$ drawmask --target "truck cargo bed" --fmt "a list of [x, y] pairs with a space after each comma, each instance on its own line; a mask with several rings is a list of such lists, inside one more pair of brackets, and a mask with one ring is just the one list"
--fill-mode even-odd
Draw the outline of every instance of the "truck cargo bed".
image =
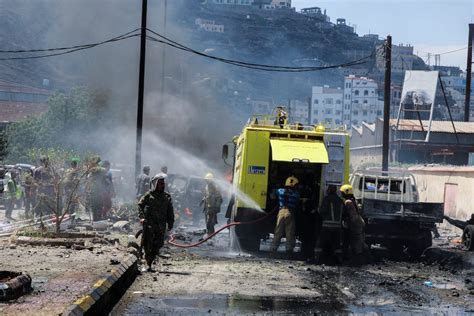
[[363, 214], [365, 218], [411, 221], [423, 222], [440, 223], [443, 221], [444, 207], [443, 203], [406, 202], [398, 202], [365, 198], [363, 201]]

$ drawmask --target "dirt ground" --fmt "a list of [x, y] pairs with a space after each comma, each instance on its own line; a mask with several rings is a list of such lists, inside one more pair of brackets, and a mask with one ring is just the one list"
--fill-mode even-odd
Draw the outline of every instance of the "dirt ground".
[[[300, 261], [269, 258], [265, 252], [252, 256], [230, 252], [228, 246], [228, 234], [223, 234], [199, 248], [184, 249], [165, 247], [159, 260], [156, 273], [144, 272], [129, 289], [111, 315], [140, 315], [253, 314], [311, 314], [315, 313], [340, 314], [438, 314], [453, 315], [474, 313], [474, 270], [462, 270], [459, 265], [451, 267], [435, 262], [430, 264], [399, 259], [391, 259], [381, 250], [374, 250], [375, 262], [360, 267], [313, 265]], [[199, 234], [188, 233], [187, 237], [197, 240]]]
[[[124, 258], [125, 254], [124, 247], [118, 248], [114, 245], [92, 244], [93, 250], [76, 250], [62, 246], [56, 247], [21, 245], [10, 244], [8, 237], [0, 238], [0, 270], [23, 272], [29, 274], [32, 278], [33, 291], [14, 301], [0, 303], [0, 315], [57, 315], [76, 300], [91, 290], [93, 284], [102, 277]], [[19, 212], [14, 212], [14, 218], [18, 218]], [[3, 220], [1, 213], [0, 220], [0, 225]], [[110, 236], [113, 240], [116, 236]]]

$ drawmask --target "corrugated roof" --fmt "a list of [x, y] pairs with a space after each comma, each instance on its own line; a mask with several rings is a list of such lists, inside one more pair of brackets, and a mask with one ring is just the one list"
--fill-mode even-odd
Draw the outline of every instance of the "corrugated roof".
[[[434, 121], [433, 119], [431, 127], [431, 132], [444, 133], [455, 133], [451, 121]], [[422, 131], [419, 120], [409, 120], [405, 119], [400, 121], [398, 127], [398, 131]], [[455, 121], [454, 123], [457, 133], [470, 134], [474, 134], [474, 122], [465, 122]], [[422, 122], [424, 130], [428, 132], [429, 125], [429, 121], [424, 120]], [[395, 128], [397, 125], [397, 119], [390, 119], [390, 125]]]
[[52, 94], [51, 91], [45, 89], [41, 89], [28, 86], [22, 85], [17, 84], [4, 81], [0, 81], [0, 91], [10, 92], [25, 93], [31, 93], [48, 95]]
[[0, 101], [0, 121], [5, 122], [16, 122], [27, 118], [33, 116], [38, 116], [44, 113], [48, 110], [48, 105], [43, 103], [14, 102], [6, 101]]

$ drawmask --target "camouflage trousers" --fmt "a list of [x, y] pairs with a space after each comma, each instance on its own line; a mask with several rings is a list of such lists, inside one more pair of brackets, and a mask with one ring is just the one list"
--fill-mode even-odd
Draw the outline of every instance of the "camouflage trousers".
[[144, 226], [141, 243], [144, 250], [145, 255], [145, 259], [148, 266], [151, 266], [156, 257], [159, 253], [159, 251], [164, 244], [164, 229], [154, 226], [145, 224]]

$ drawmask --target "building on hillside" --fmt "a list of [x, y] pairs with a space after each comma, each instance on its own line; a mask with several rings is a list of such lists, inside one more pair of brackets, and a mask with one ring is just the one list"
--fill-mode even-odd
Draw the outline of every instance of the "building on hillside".
[[272, 1], [271, 5], [275, 8], [291, 8], [291, 0], [272, 0]]
[[378, 101], [378, 85], [374, 80], [363, 77], [358, 77], [352, 75], [345, 77], [344, 88], [344, 98], [343, 117], [342, 119], [343, 123], [349, 127], [352, 125], [359, 126], [362, 122], [371, 123], [375, 122], [376, 118], [383, 115], [382, 111], [383, 109]]
[[316, 86], [312, 88], [312, 92], [310, 116], [311, 124], [316, 124], [321, 123], [325, 125], [334, 127], [343, 125], [343, 103], [344, 91], [340, 88], [331, 88], [328, 86]]
[[216, 4], [220, 4], [237, 5], [247, 5], [249, 6], [253, 4], [253, 0], [207, 0], [210, 1], [212, 3]]
[[[418, 120], [410, 119], [401, 119], [397, 127], [397, 119], [390, 119], [390, 152], [389, 159], [390, 163], [411, 164], [423, 164], [436, 163], [458, 165], [466, 165], [474, 161], [474, 122], [454, 122], [454, 128], [451, 121], [431, 121], [431, 128], [428, 121], [422, 121], [423, 128]], [[366, 164], [376, 164], [381, 165], [382, 159], [382, 148], [383, 120], [378, 118], [375, 124], [364, 124], [360, 127], [352, 128], [351, 145], [351, 163], [354, 168]], [[453, 129], [456, 128], [457, 137]]]
[[322, 22], [330, 22], [330, 18], [326, 15], [326, 10], [322, 11], [321, 8], [317, 7], [308, 7], [310, 8], [305, 8], [301, 9], [300, 13], [304, 15], [308, 16], [314, 19], [316, 19]]
[[3, 81], [0, 81], [0, 128], [3, 128], [10, 123], [15, 122], [34, 116], [38, 116], [46, 112], [48, 108], [47, 104], [47, 100], [52, 94], [50, 90], [36, 88]]
[[355, 31], [354, 27], [347, 24], [345, 18], [337, 18], [335, 27], [340, 30], [347, 33], [355, 33]]
[[433, 65], [435, 66], [430, 66], [430, 69], [433, 71], [439, 71], [442, 77], [443, 76], [447, 76], [460, 77], [463, 73], [463, 71], [458, 67], [453, 66], [449, 66]]
[[290, 100], [289, 102], [288, 109], [288, 113], [291, 123], [300, 123], [306, 125], [310, 125], [311, 123], [309, 120], [310, 104], [310, 100], [306, 101], [294, 100]]
[[[413, 70], [413, 65], [418, 56], [413, 55], [414, 50], [413, 46], [400, 44], [401, 45], [392, 45], [392, 54], [391, 69], [393, 73], [402, 73], [407, 70]], [[379, 71], [384, 71], [385, 69], [384, 44], [382, 44], [378, 46], [377, 45], [376, 65]]]
[[210, 32], [224, 33], [224, 25], [218, 24], [216, 24], [214, 20], [207, 20], [199, 18], [198, 18], [195, 20], [195, 24], [198, 25], [199, 30], [202, 30]]

